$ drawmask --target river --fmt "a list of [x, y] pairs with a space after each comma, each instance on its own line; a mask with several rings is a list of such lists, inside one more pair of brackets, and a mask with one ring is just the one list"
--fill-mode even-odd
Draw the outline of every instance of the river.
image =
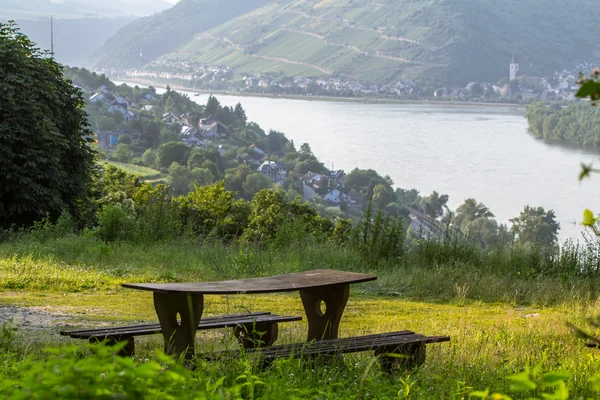
[[[489, 207], [499, 222], [507, 223], [509, 219], [518, 216], [526, 204], [554, 210], [561, 225], [560, 239], [580, 238], [582, 213], [586, 207], [600, 213], [600, 174], [580, 183], [577, 178], [581, 163], [598, 162], [599, 154], [589, 150], [548, 144], [529, 135], [523, 109], [506, 107], [429, 105], [425, 104], [374, 104], [313, 101], [290, 99], [217, 95], [222, 105], [233, 106], [238, 102], [242, 103], [250, 121], [256, 122], [266, 131], [272, 129], [284, 132], [298, 147], [305, 142], [309, 143], [316, 156], [327, 165], [350, 172], [353, 168], [371, 168], [383, 175], [390, 175], [398, 188], [416, 188], [423, 196], [435, 191], [450, 195], [449, 206], [454, 209], [470, 196]], [[209, 95], [193, 96], [190, 92], [190, 97], [198, 103], [205, 104]]]

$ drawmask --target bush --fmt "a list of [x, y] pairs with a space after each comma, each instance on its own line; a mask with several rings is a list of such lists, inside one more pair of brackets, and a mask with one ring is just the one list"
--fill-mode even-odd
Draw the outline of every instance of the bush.
[[121, 240], [126, 240], [131, 238], [135, 227], [135, 220], [133, 212], [130, 208], [119, 205], [106, 205], [98, 214], [98, 226], [95, 233], [100, 239], [109, 242]]

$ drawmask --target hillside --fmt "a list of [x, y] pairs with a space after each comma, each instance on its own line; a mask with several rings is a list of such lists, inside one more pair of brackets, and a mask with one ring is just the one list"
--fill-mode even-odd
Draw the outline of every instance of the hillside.
[[271, 2], [273, 0], [182, 0], [171, 8], [156, 14], [136, 20], [121, 29], [110, 39], [106, 42], [93, 59], [93, 63], [96, 67], [105, 68], [136, 68], [169, 52], [184, 44], [197, 34], [213, 28], [232, 19]]
[[[559, 0], [411, 0], [278, 0], [205, 31], [197, 25], [195, 32], [201, 34], [195, 37], [188, 33], [187, 42], [177, 49], [172, 46], [163, 59], [188, 61], [217, 66], [233, 67], [237, 77], [267, 71], [284, 75], [337, 76], [377, 83], [393, 82], [401, 78], [411, 78], [430, 83], [466, 83], [470, 81], [495, 81], [508, 75], [508, 63], [514, 53], [521, 65], [521, 73], [533, 75], [542, 75], [570, 66], [579, 61], [597, 59], [600, 53], [593, 31], [595, 15], [575, 11], [594, 8], [595, 0], [574, 0], [567, 3]], [[119, 56], [111, 58], [113, 65], [124, 66]], [[187, 6], [200, 5], [187, 2]]]
[[57, 17], [73, 18], [84, 17], [112, 17], [135, 16], [146, 16], [160, 11], [170, 7], [171, 5], [168, 1], [164, 0], [65, 0], [59, 1], [55, 0], [2, 0], [2, 4], [0, 4], [0, 18], [11, 19], [48, 17], [50, 15]]
[[[118, 18], [54, 18], [54, 48], [56, 60], [63, 64], [84, 67], [89, 65], [89, 61], [94, 52], [102, 46], [104, 42], [124, 26], [132, 21], [132, 17], [122, 17]], [[25, 19], [17, 18], [16, 22], [21, 31], [36, 43], [40, 49], [49, 50], [51, 46], [50, 33], [50, 18], [36, 19]]]

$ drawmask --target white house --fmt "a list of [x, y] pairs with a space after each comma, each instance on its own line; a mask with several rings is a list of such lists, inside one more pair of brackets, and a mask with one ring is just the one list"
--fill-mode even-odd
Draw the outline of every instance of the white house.
[[279, 184], [283, 185], [285, 179], [287, 175], [287, 173], [281, 164], [273, 161], [265, 161], [257, 168], [257, 172], [258, 172], [266, 176], [272, 181]]
[[337, 189], [334, 189], [328, 193], [324, 196], [324, 200], [332, 202], [336, 204], [340, 204], [342, 200], [343, 196], [341, 192]]
[[124, 119], [126, 123], [127, 122], [134, 120], [139, 120], [139, 118], [136, 114], [129, 110], [128, 109], [124, 115]]
[[108, 112], [118, 112], [125, 116], [127, 112], [126, 107], [122, 104], [116, 103], [112, 103], [108, 108]]

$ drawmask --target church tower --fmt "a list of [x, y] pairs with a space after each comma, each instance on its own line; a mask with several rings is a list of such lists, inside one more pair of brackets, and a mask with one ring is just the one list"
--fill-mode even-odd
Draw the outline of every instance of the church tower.
[[514, 53], [510, 64], [510, 68], [509, 79], [511, 82], [516, 79], [519, 71], [519, 65], [515, 60]]

